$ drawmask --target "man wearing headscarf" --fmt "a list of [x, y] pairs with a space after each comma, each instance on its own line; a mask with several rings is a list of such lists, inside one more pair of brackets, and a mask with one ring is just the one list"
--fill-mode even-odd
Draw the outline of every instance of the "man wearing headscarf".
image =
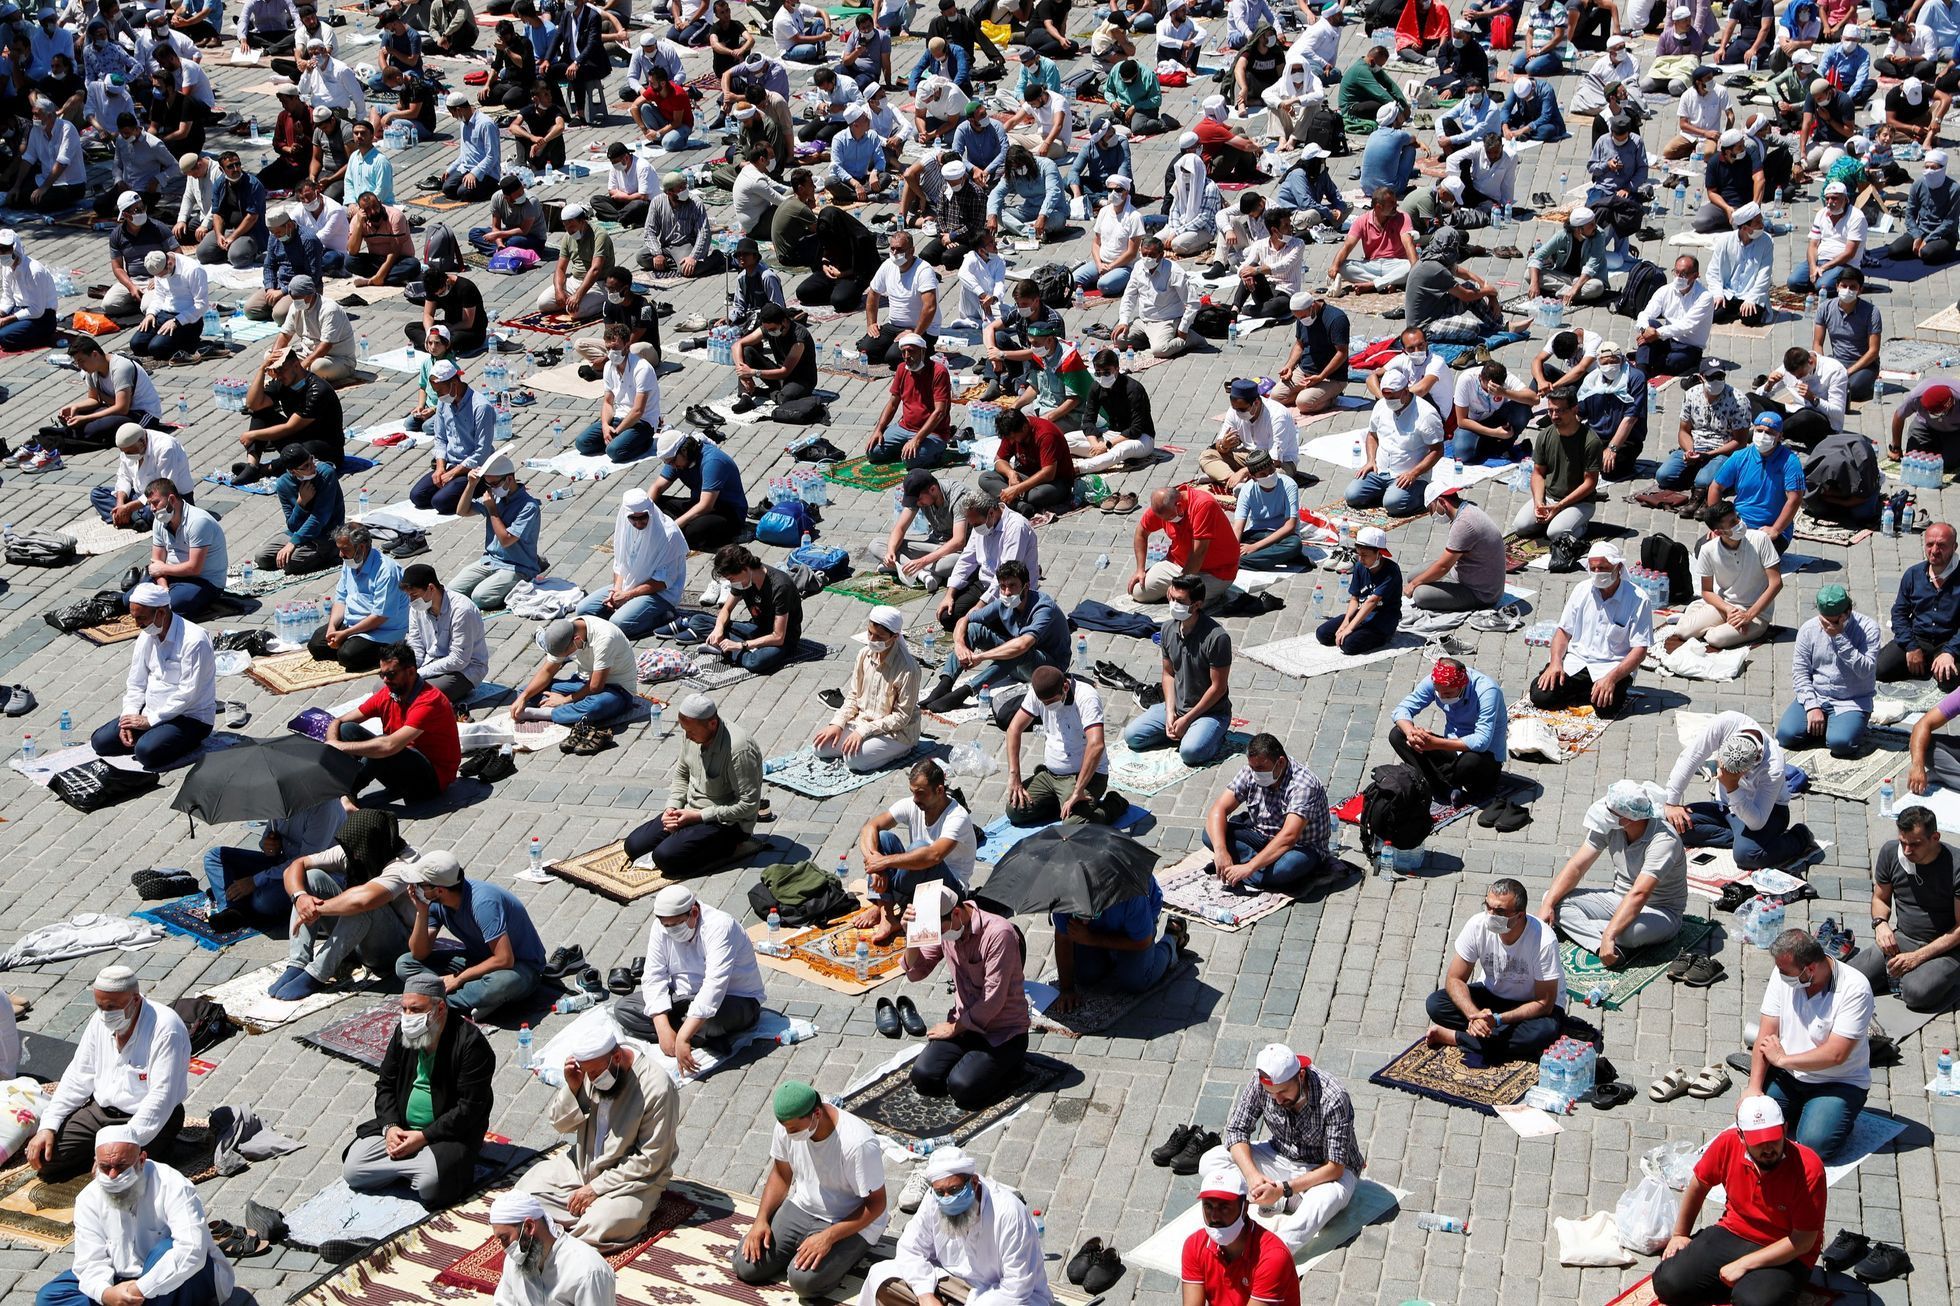
[[[1686, 852], [1681, 836], [1664, 818], [1665, 794], [1659, 785], [1620, 779], [1584, 813], [1582, 843], [1556, 875], [1536, 914], [1566, 939], [1597, 955], [1605, 966], [1618, 966], [1631, 951], [1674, 938], [1681, 929], [1688, 893]], [[1614, 874], [1611, 889], [1578, 887], [1603, 853]]]
[[[1432, 801], [1447, 805], [1458, 800], [1481, 804], [1496, 792], [1507, 756], [1507, 719], [1505, 697], [1495, 679], [1447, 656], [1435, 662], [1430, 676], [1421, 681], [1393, 710], [1389, 741], [1397, 756], [1423, 773]], [[1416, 724], [1416, 717], [1432, 704], [1441, 709], [1443, 730], [1438, 734]]]
[[[684, 884], [670, 884], [655, 894], [645, 949], [646, 965], [639, 988], [614, 1002], [613, 1019], [630, 1035], [657, 1040], [662, 1054], [672, 1059], [681, 1077], [693, 1077], [704, 1068], [695, 1055], [698, 1048], [723, 1058], [736, 1047], [735, 1037], [756, 1027], [767, 994], [753, 943], [733, 915], [700, 902]], [[686, 869], [700, 874], [712, 868], [714, 863], [696, 858]]]
[[183, 1022], [170, 1007], [149, 1001], [141, 992], [134, 970], [113, 964], [97, 972], [92, 985], [94, 1015], [79, 1037], [77, 1049], [43, 1110], [37, 1129], [21, 1153], [43, 1183], [57, 1184], [87, 1171], [100, 1146], [101, 1132], [120, 1126], [122, 1142], [160, 1151], [172, 1145], [183, 1123], [190, 1054], [189, 1036]]
[[1052, 1306], [1054, 1299], [1046, 1279], [1039, 1233], [1032, 1215], [1017, 1193], [981, 1177], [978, 1160], [956, 1145], [937, 1148], [923, 1164], [929, 1198], [900, 1236], [895, 1257], [870, 1268], [856, 1306], [914, 1306], [927, 1300], [941, 1301], [937, 1289], [950, 1278], [963, 1287], [967, 1306]]
[[623, 490], [612, 539], [612, 584], [605, 592], [592, 594], [575, 609], [578, 616], [604, 617], [629, 640], [641, 639], [672, 620], [678, 612], [673, 601], [685, 593], [687, 541], [666, 516], [658, 512], [642, 488]]
[[786, 1277], [789, 1288], [803, 1300], [823, 1299], [880, 1241], [888, 1219], [884, 1164], [877, 1134], [858, 1117], [826, 1103], [809, 1083], [788, 1079], [776, 1089], [771, 1103], [775, 1124], [770, 1149], [770, 1166], [756, 1219], [731, 1257], [731, 1269], [745, 1283], [761, 1285]]
[[1180, 152], [1172, 162], [1164, 214], [1145, 219], [1146, 230], [1163, 236], [1174, 254], [1187, 256], [1199, 253], [1212, 244], [1218, 227], [1218, 211], [1223, 199], [1199, 150], [1195, 132], [1184, 132], [1179, 141]]
[[[1270, 1228], [1296, 1256], [1328, 1222], [1345, 1209], [1358, 1186], [1365, 1160], [1357, 1139], [1351, 1098], [1341, 1082], [1283, 1044], [1273, 1043], [1262, 1048], [1255, 1058], [1255, 1076], [1239, 1090], [1220, 1144], [1205, 1153], [1198, 1164], [1201, 1174], [1235, 1166], [1246, 1182], [1249, 1197]], [[1253, 1141], [1263, 1124], [1266, 1140]]]
[[235, 1286], [234, 1270], [212, 1240], [203, 1205], [189, 1180], [176, 1169], [152, 1160], [129, 1126], [112, 1126], [97, 1133], [92, 1151], [94, 1179], [74, 1201], [74, 1266], [43, 1286], [35, 1296], [36, 1306], [121, 1306], [132, 1301], [152, 1306], [198, 1306], [229, 1301]]
[[[503, 1268], [491, 1306], [613, 1306], [617, 1299], [616, 1274], [604, 1257], [576, 1235], [566, 1238], [539, 1198], [529, 1192], [514, 1190], [499, 1194], [491, 1204], [489, 1219], [494, 1237], [503, 1249]], [[525, 1175], [527, 1180], [545, 1166], [541, 1165]]]
[[619, 1042], [610, 1020], [575, 1023], [565, 1034], [564, 1082], [547, 1105], [546, 1119], [556, 1133], [569, 1136], [569, 1147], [554, 1152], [523, 1175], [518, 1192], [539, 1201], [572, 1238], [589, 1244], [608, 1245], [630, 1242], [643, 1234], [673, 1175], [680, 1104], [675, 1080], [656, 1059]]
[[390, 812], [366, 809], [347, 814], [330, 847], [292, 859], [283, 869], [282, 888], [291, 902], [290, 939], [287, 967], [268, 989], [268, 996], [294, 1002], [328, 987], [356, 957], [373, 973], [390, 976], [407, 949], [413, 914], [407, 898], [406, 867], [420, 856], [401, 839], [397, 818]]
[[1381, 106], [1376, 113], [1377, 129], [1370, 134], [1362, 153], [1359, 178], [1362, 192], [1371, 196], [1380, 188], [1388, 188], [1400, 194], [1407, 189], [1413, 176], [1419, 148], [1416, 138], [1401, 126], [1410, 116], [1401, 104], [1389, 103]]
[[905, 621], [902, 611], [882, 604], [872, 609], [867, 621], [865, 647], [858, 653], [843, 699], [829, 723], [817, 732], [813, 742], [819, 759], [842, 759], [851, 771], [862, 773], [877, 770], [902, 758], [918, 743], [921, 727], [919, 705], [920, 667], [903, 637]]
[[374, 1116], [360, 1126], [343, 1159], [343, 1180], [357, 1193], [384, 1193], [406, 1185], [415, 1199], [431, 1209], [449, 1206], [475, 1187], [475, 1168], [494, 1106], [493, 1078], [497, 1063], [488, 1041], [473, 1022], [448, 1008], [443, 977], [425, 972], [408, 977], [399, 1000], [400, 1018], [384, 1053], [376, 1081]]
[[[1818, 847], [1807, 825], [1790, 823], [1783, 751], [1770, 733], [1745, 713], [1730, 711], [1717, 714], [1683, 747], [1667, 780], [1664, 817], [1688, 847], [1731, 848], [1735, 865], [1742, 870], [1776, 867], [1790, 869]], [[1687, 790], [1705, 763], [1715, 762], [1714, 799], [1687, 804]]]
[[138, 632], [119, 716], [96, 729], [89, 743], [99, 756], [133, 756], [140, 766], [153, 771], [166, 768], [200, 748], [211, 733], [216, 716], [215, 657], [209, 632], [172, 612], [170, 590], [155, 581], [144, 581], [131, 589], [127, 605]]
[[1646, 658], [1653, 641], [1652, 605], [1649, 596], [1625, 577], [1625, 559], [1617, 546], [1601, 540], [1591, 547], [1584, 564], [1589, 584], [1574, 588], [1566, 600], [1551, 641], [1547, 666], [1532, 683], [1530, 695], [1533, 706], [1548, 711], [1590, 704], [1603, 717], [1617, 716], [1623, 709], [1637, 669]]
[[1887, 251], [1892, 259], [1916, 258], [1930, 266], [1944, 265], [1955, 258], [1956, 244], [1960, 244], [1960, 188], [1953, 185], [1948, 177], [1946, 151], [1929, 149], [1924, 156], [1924, 170], [1908, 191], [1904, 230]]

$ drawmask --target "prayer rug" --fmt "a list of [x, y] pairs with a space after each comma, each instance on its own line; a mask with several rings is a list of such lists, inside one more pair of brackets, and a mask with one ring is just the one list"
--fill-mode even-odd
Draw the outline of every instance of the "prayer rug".
[[827, 586], [825, 592], [842, 595], [868, 604], [900, 606], [926, 596], [927, 590], [903, 582], [881, 572], [854, 576]]
[[1535, 559], [1549, 553], [1549, 544], [1542, 538], [1531, 539], [1510, 539], [1506, 541], [1506, 573], [1516, 572], [1523, 569]]
[[1714, 848], [1688, 849], [1687, 885], [1690, 890], [1712, 899], [1719, 899], [1727, 885], [1748, 879], [1751, 872], [1736, 867], [1730, 850]]
[[74, 1238], [74, 1204], [80, 1193], [92, 1179], [92, 1174], [85, 1173], [61, 1184], [48, 1185], [41, 1182], [32, 1168], [24, 1164], [0, 1174], [0, 1238], [27, 1244], [45, 1251], [59, 1251], [68, 1246]]
[[[1190, 956], [1181, 956], [1174, 960], [1158, 983], [1138, 993], [1085, 988], [1078, 994], [1079, 1004], [1066, 1014], [1051, 1014], [1046, 1009], [1059, 995], [1049, 982], [1029, 983], [1028, 1003], [1032, 1025], [1037, 1030], [1056, 1033], [1072, 1038], [1102, 1033], [1115, 1025], [1132, 1011], [1147, 1002], [1155, 1000], [1175, 984], [1197, 974], [1196, 962]], [[1037, 1002], [1037, 992], [1043, 1000]]]
[[372, 371], [387, 370], [419, 377], [421, 365], [426, 356], [409, 345], [372, 355], [365, 364]]
[[1874, 732], [1867, 737], [1877, 747], [1865, 756], [1846, 759], [1836, 758], [1824, 747], [1786, 754], [1786, 760], [1802, 767], [1810, 776], [1808, 794], [1862, 803], [1871, 802], [1883, 780], [1902, 776], [1910, 769], [1906, 739], [1892, 733]]
[[[552, 874], [618, 902], [627, 903], [656, 892], [674, 881], [650, 866], [642, 866], [628, 859], [621, 841], [548, 864], [545, 869]], [[744, 839], [726, 858], [700, 863], [693, 875], [705, 875], [739, 863], [770, 846], [767, 840]]]
[[1359, 508], [1347, 504], [1344, 498], [1336, 498], [1313, 511], [1326, 520], [1344, 520], [1353, 527], [1376, 526], [1388, 532], [1424, 519], [1426, 513], [1405, 517], [1394, 517], [1381, 507]]
[[[1108, 744], [1109, 786], [1145, 797], [1153, 797], [1184, 781], [1198, 769], [1184, 763], [1177, 748], [1169, 746], [1144, 752], [1134, 752], [1124, 740], [1117, 738]], [[1244, 752], [1250, 743], [1251, 735], [1240, 731], [1232, 731], [1227, 735], [1220, 751], [1205, 767], [1210, 768]]]
[[[1393, 1213], [1410, 1192], [1362, 1178], [1346, 1208], [1326, 1224], [1296, 1257], [1296, 1265], [1301, 1277], [1360, 1235], [1363, 1229]], [[1154, 1270], [1175, 1277], [1181, 1276], [1183, 1243], [1203, 1224], [1200, 1208], [1195, 1202], [1147, 1240], [1123, 1256], [1129, 1266]], [[1255, 1208], [1249, 1219], [1270, 1229], [1275, 1220], [1259, 1215]]]
[[900, 484], [904, 479], [908, 470], [902, 462], [887, 464], [873, 464], [861, 456], [844, 462], [825, 465], [822, 475], [825, 481], [850, 488], [878, 492], [888, 490]]
[[[1495, 1116], [1497, 1107], [1522, 1102], [1526, 1093], [1538, 1083], [1538, 1059], [1509, 1061], [1482, 1067], [1471, 1067], [1463, 1049], [1453, 1046], [1431, 1047], [1422, 1037], [1368, 1078], [1373, 1083]], [[1563, 1033], [1576, 1038], [1598, 1040], [1598, 1033], [1585, 1023], [1567, 1017]]]
[[[500, 325], [555, 336], [568, 336], [575, 333], [582, 324], [577, 320], [558, 313], [548, 313], [542, 310], [535, 310], [515, 317], [501, 320]], [[532, 385], [536, 385], [536, 377], [532, 378]]]
[[96, 556], [116, 551], [132, 545], [149, 543], [152, 537], [149, 531], [136, 531], [116, 526], [104, 521], [93, 511], [60, 528], [58, 532], [75, 540], [77, 553], [81, 556]]
[[1960, 305], [1950, 305], [1937, 313], [1919, 323], [1919, 329], [1960, 335]]
[[134, 917], [152, 922], [163, 927], [167, 932], [189, 938], [201, 948], [210, 951], [219, 951], [261, 933], [249, 925], [223, 932], [214, 931], [208, 921], [209, 898], [203, 893], [195, 893], [174, 901], [131, 913]]
[[[494, 1295], [503, 1274], [505, 1249], [491, 1232], [488, 1218], [491, 1199], [487, 1194], [431, 1223], [420, 1230], [427, 1250], [433, 1252], [438, 1239], [446, 1244], [447, 1224], [457, 1225], [456, 1233], [465, 1237], [480, 1234], [484, 1240], [436, 1275], [435, 1283]], [[671, 1188], [665, 1191], [642, 1236], [604, 1255], [616, 1274], [651, 1245], [695, 1216], [700, 1209], [699, 1204]]]
[[1612, 723], [1612, 719], [1600, 716], [1590, 708], [1575, 708], [1552, 711], [1535, 708], [1527, 702], [1513, 703], [1508, 710], [1511, 732], [1515, 735], [1520, 722], [1540, 722], [1554, 734], [1564, 755], [1550, 760], [1563, 762], [1578, 754], [1589, 751]]
[[204, 991], [199, 995], [223, 1007], [228, 1021], [252, 1034], [265, 1034], [332, 1006], [354, 995], [355, 989], [342, 986], [311, 995], [298, 1001], [283, 1001], [270, 997], [267, 991], [285, 970], [286, 964], [283, 960], [246, 973]]
[[1793, 529], [1794, 538], [1801, 541], [1849, 546], [1860, 544], [1871, 537], [1872, 531], [1868, 528], [1858, 528], [1836, 525], [1800, 515]]
[[[1658, 1300], [1652, 1287], [1650, 1274], [1605, 1304], [1605, 1306], [1658, 1306]], [[1794, 1306], [1828, 1306], [1838, 1298], [1839, 1294], [1829, 1288], [1814, 1284], [1806, 1284], [1797, 1296]]]
[[344, 1016], [308, 1033], [295, 1036], [298, 1041], [315, 1047], [329, 1054], [379, 1070], [399, 1016], [399, 1005], [382, 1005]]
[[1874, 997], [1874, 1022], [1896, 1044], [1913, 1035], [1946, 1012], [1918, 1012], [1911, 1010], [1898, 996], [1888, 993]]
[[582, 400], [595, 401], [604, 394], [604, 384], [601, 380], [586, 381], [578, 375], [579, 367], [588, 365], [580, 360], [537, 372], [526, 383], [533, 389], [567, 396]]
[[[723, 662], [717, 654], [710, 652], [698, 659], [694, 670], [683, 679], [710, 691], [719, 690], [760, 674], [735, 665]], [[822, 660], [828, 656], [828, 646], [806, 638], [800, 640], [794, 655], [789, 660], [788, 665]]]
[[140, 632], [131, 616], [125, 613], [108, 622], [95, 626], [79, 628], [74, 633], [92, 645], [100, 647], [134, 640]]
[[1622, 1010], [1637, 994], [1665, 972], [1677, 957], [1699, 947], [1715, 929], [1713, 921], [1685, 914], [1680, 932], [1673, 939], [1631, 950], [1618, 966], [1608, 968], [1596, 954], [1565, 940], [1558, 946], [1565, 976], [1566, 991], [1575, 1004], [1585, 1003], [1590, 992], [1598, 987], [1607, 994], [1601, 1005], [1608, 1010]]
[[[1269, 891], [1241, 892], [1224, 886], [1214, 873], [1214, 857], [1210, 849], [1200, 848], [1194, 850], [1176, 864], [1157, 873], [1166, 908], [1222, 932], [1235, 932], [1248, 928], [1257, 921], [1282, 909], [1294, 900], [1287, 895]], [[1232, 912], [1235, 919], [1228, 924], [1205, 914], [1207, 910], [1220, 907]]]
[[1060, 1080], [1069, 1068], [1063, 1063], [1033, 1052], [1026, 1057], [1019, 1081], [1011, 1092], [990, 1106], [971, 1111], [958, 1107], [950, 1097], [924, 1097], [910, 1085], [911, 1060], [880, 1075], [870, 1083], [844, 1096], [836, 1105], [855, 1114], [877, 1132], [905, 1146], [930, 1138], [946, 1140], [962, 1146], [990, 1127], [1001, 1122]]
[[918, 745], [886, 767], [876, 771], [861, 773], [851, 771], [842, 760], [818, 760], [812, 747], [807, 746], [796, 753], [768, 759], [764, 763], [764, 782], [816, 799], [835, 797], [876, 783], [924, 758], [941, 750], [936, 742], [922, 740]]
[[440, 191], [436, 191], [410, 199], [407, 203], [414, 206], [440, 211], [449, 211], [467, 207], [474, 202], [458, 199], [451, 199]]
[[301, 692], [343, 682], [371, 677], [371, 671], [347, 671], [338, 662], [315, 660], [307, 650], [303, 650], [256, 659], [246, 675], [277, 695]]
[[[1004, 814], [984, 827], [977, 854], [977, 861], [990, 865], [997, 864], [1004, 855], [1022, 841], [1044, 830], [1060, 825], [1059, 821], [1024, 827], [1013, 825]], [[1148, 809], [1133, 802], [1111, 828], [1121, 831], [1130, 831], [1152, 815]]]
[[1348, 655], [1331, 645], [1322, 645], [1315, 635], [1308, 634], [1245, 649], [1245, 657], [1288, 675], [1306, 679], [1322, 675], [1348, 671], [1371, 662], [1387, 659], [1423, 648], [1427, 642], [1421, 637], [1398, 631], [1383, 648], [1357, 655]]
[[[900, 974], [905, 946], [902, 934], [883, 944], [870, 942], [872, 931], [853, 928], [848, 916], [822, 926], [801, 929], [781, 928], [772, 936], [778, 945], [789, 950], [789, 956], [768, 956], [758, 951], [756, 959], [762, 965], [791, 974], [832, 991], [854, 996], [865, 993]], [[867, 980], [859, 983], [855, 971], [855, 951], [860, 938], [868, 944]], [[766, 922], [749, 927], [749, 936], [758, 943], [772, 937]]]

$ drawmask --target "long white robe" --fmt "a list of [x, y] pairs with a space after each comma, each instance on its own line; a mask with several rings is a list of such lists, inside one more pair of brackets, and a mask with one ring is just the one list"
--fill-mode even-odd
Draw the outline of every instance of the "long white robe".
[[1045, 1276], [1042, 1247], [1032, 1215], [1018, 1196], [983, 1179], [978, 1216], [957, 1237], [947, 1229], [930, 1195], [899, 1237], [895, 1258], [870, 1268], [857, 1306], [875, 1306], [879, 1287], [895, 1279], [905, 1282], [916, 1296], [931, 1292], [942, 1279], [955, 1276], [970, 1287], [967, 1306], [1051, 1306], [1054, 1300]]
[[598, 1250], [562, 1233], [554, 1241], [552, 1250], [537, 1279], [526, 1279], [507, 1264], [493, 1299], [493, 1306], [614, 1306], [617, 1300], [615, 1274]]

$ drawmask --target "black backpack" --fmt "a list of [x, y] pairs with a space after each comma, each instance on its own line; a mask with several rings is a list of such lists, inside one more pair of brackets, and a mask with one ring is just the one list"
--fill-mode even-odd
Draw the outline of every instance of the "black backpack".
[[1426, 839], [1432, 828], [1428, 787], [1421, 773], [1412, 766], [1398, 763], [1379, 766], [1374, 769], [1371, 781], [1363, 793], [1361, 832], [1364, 845], [1373, 848], [1387, 842], [1399, 849], [1416, 848]]
[[1635, 261], [1627, 270], [1623, 287], [1612, 306], [1612, 313], [1634, 319], [1642, 312], [1655, 293], [1665, 284], [1668, 275], [1653, 263], [1643, 258]]
[[438, 269], [452, 273], [459, 273], [465, 266], [464, 260], [457, 237], [443, 221], [430, 222], [424, 232], [423, 267], [427, 269]]
[[1668, 577], [1668, 602], [1673, 606], [1693, 601], [1696, 592], [1690, 565], [1690, 555], [1686, 546], [1671, 537], [1653, 533], [1642, 540], [1640, 552], [1640, 566], [1664, 574]]
[[1234, 312], [1223, 304], [1213, 303], [1200, 306], [1192, 316], [1191, 329], [1198, 335], [1211, 339], [1227, 339]]
[[189, 1050], [194, 1055], [199, 1055], [232, 1036], [235, 1031], [223, 1006], [206, 998], [193, 997], [175, 1000], [170, 1006], [184, 1023], [189, 1039]]
[[1340, 113], [1323, 98], [1308, 106], [1296, 131], [1303, 143], [1319, 144], [1333, 157], [1347, 156], [1350, 152], [1343, 119]]
[[1028, 279], [1034, 283], [1040, 292], [1042, 302], [1049, 307], [1060, 308], [1072, 306], [1076, 289], [1069, 269], [1058, 263], [1047, 263], [1039, 266], [1030, 273]]
[[820, 397], [813, 395], [779, 402], [768, 415], [771, 420], [794, 425], [808, 425], [829, 422], [830, 416], [826, 401]]

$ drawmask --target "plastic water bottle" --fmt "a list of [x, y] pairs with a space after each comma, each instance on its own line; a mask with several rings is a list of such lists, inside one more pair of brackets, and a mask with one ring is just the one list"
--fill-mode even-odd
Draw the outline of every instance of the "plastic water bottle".
[[1351, 455], [1357, 469], [1362, 465], [1363, 457], [1363, 448], [1362, 441], [1358, 438], [1351, 443]]
[[1107, 553], [1103, 553], [1098, 555], [1095, 566], [1098, 571], [1107, 570], [1111, 564], [1111, 559]]
[[979, 690], [978, 697], [979, 705], [983, 711], [991, 718], [993, 714], [993, 690], [991, 684], [983, 684]]
[[1453, 475], [1456, 484], [1460, 485], [1465, 471], [1463, 461], [1459, 456], [1452, 460]]
[[662, 727], [664, 712], [664, 704], [654, 700], [651, 704], [651, 717], [652, 723], [658, 737], [665, 738], [665, 733]]
[[1805, 301], [1805, 316], [1806, 320], [1814, 319], [1818, 305], [1818, 297], [1814, 291], [1806, 294]]
[[222, 343], [228, 348], [234, 343], [234, 330], [232, 319], [228, 318], [222, 323], [221, 334]]
[[359, 361], [364, 368], [368, 363], [370, 352], [370, 346], [369, 337], [364, 334], [359, 337], [358, 345]]
[[1562, 199], [1566, 197], [1569, 190], [1569, 171], [1563, 169], [1559, 175], [1559, 198]]
[[255, 145], [261, 143], [261, 132], [258, 119], [254, 116], [248, 120], [248, 140]]
[[60, 713], [59, 722], [59, 738], [62, 749], [72, 746], [72, 735], [73, 730], [70, 710], [65, 709]]
[[1078, 633], [1075, 649], [1077, 663], [1079, 667], [1086, 667], [1088, 663], [1088, 642], [1085, 634]]
[[1384, 841], [1379, 847], [1375, 861], [1376, 876], [1385, 878], [1396, 875], [1397, 852], [1392, 842]]
[[776, 1041], [779, 1046], [793, 1045], [804, 1040], [805, 1035], [801, 1029], [793, 1023], [777, 1034]]
[[859, 983], [865, 983], [869, 977], [870, 959], [868, 943], [861, 937], [856, 945], [854, 956], [854, 967], [856, 978]]
[[1205, 919], [1224, 926], [1235, 926], [1238, 922], [1238, 915], [1233, 911], [1225, 906], [1206, 906], [1203, 910]]
[[1455, 1217], [1430, 1211], [1421, 1213], [1417, 1218], [1417, 1227], [1430, 1232], [1445, 1232], [1461, 1234], [1468, 1232], [1465, 1222]]
[[1954, 1063], [1952, 1049], [1943, 1047], [1938, 1060], [1938, 1073], [1936, 1081], [1936, 1093], [1943, 1096], [1953, 1095], [1956, 1091], [1960, 1091], [1960, 1086], [1956, 1086], [1954, 1080]]
[[838, 856], [835, 871], [837, 881], [841, 886], [847, 878], [849, 865], [847, 852], [840, 852]]
[[1889, 817], [1894, 815], [1894, 806], [1895, 796], [1894, 783], [1892, 777], [1886, 777], [1881, 782], [1879, 789], [1879, 814], [1883, 817]]
[[781, 921], [779, 910], [772, 904], [767, 919], [767, 927], [772, 937], [780, 931]]
[[177, 397], [176, 406], [177, 412], [181, 418], [187, 417], [189, 410], [189, 402], [186, 394], [180, 392]]
[[242, 587], [248, 590], [255, 580], [255, 565], [252, 561], [248, 560], [242, 564], [240, 574]]
[[856, 375], [869, 377], [870, 373], [869, 359], [866, 351], [860, 350], [856, 357]]
[[533, 1048], [534, 1039], [529, 1022], [523, 1022], [517, 1036], [517, 1059], [519, 1067], [530, 1070], [535, 1064]]
[[1235, 350], [1239, 347], [1239, 328], [1236, 317], [1228, 323], [1228, 347]]
[[1045, 1237], [1045, 1221], [1044, 1212], [1037, 1208], [1031, 1212], [1037, 1231], [1037, 1237], [1038, 1241]]
[[591, 994], [582, 990], [569, 993], [555, 1001], [551, 1010], [557, 1014], [570, 1014], [585, 1010], [595, 1005], [597, 999]]
[[359, 491], [358, 500], [358, 511], [363, 517], [369, 512], [371, 504], [371, 496], [368, 487], [362, 486]]
[[1587, 992], [1584, 1000], [1586, 1006], [1598, 1008], [1604, 1005], [1608, 997], [1607, 991], [1601, 986], [1596, 985]]
[[534, 836], [530, 839], [528, 854], [530, 875], [534, 878], [540, 878], [543, 874], [544, 856], [540, 837]]
[[923, 645], [928, 665], [934, 665], [936, 658], [937, 635], [933, 630], [928, 629], [923, 637]]
[[500, 444], [508, 443], [512, 439], [513, 431], [513, 415], [510, 408], [500, 404], [495, 410], [495, 441]]
[[805, 530], [801, 535], [800, 540], [800, 548], [805, 549], [811, 548], [812, 538], [809, 531]]
[[34, 736], [30, 733], [23, 734], [20, 752], [21, 761], [31, 761], [35, 759], [37, 752]]
[[1897, 532], [1896, 520], [1893, 508], [1888, 498], [1883, 507], [1881, 515], [1881, 534], [1888, 537], [1896, 536]]

